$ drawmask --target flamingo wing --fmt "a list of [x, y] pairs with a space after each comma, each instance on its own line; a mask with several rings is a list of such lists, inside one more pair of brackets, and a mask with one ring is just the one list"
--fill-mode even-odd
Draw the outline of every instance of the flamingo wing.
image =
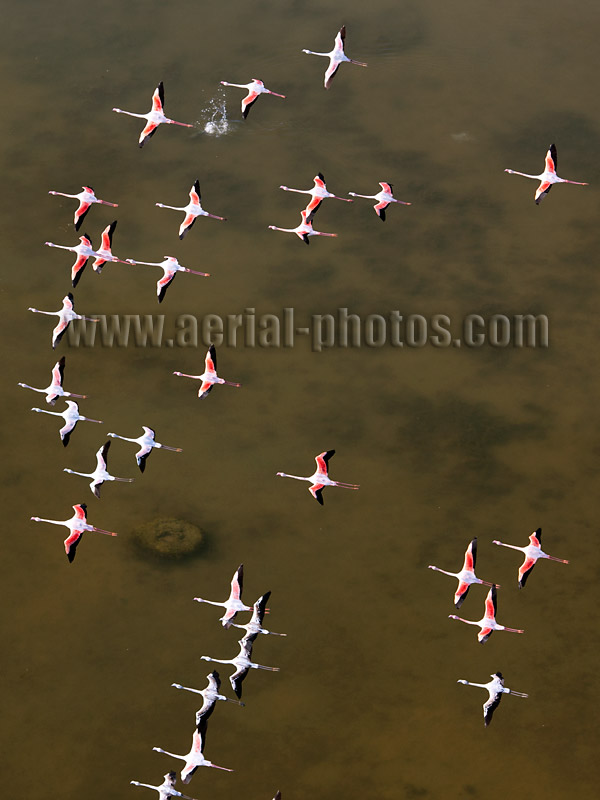
[[179, 232], [178, 234], [181, 241], [184, 237], [194, 224], [197, 218], [197, 214], [187, 212], [185, 217], [179, 228]]
[[260, 93], [253, 90], [250, 90], [247, 96], [241, 100], [241, 105], [242, 115], [244, 119], [246, 119], [251, 108], [258, 98]]
[[542, 529], [538, 528], [536, 531], [529, 536], [529, 541], [534, 547], [541, 548], [542, 533]]
[[[329, 89], [331, 85], [333, 79], [338, 69], [341, 62], [330, 56], [330, 62], [328, 67], [325, 73], [324, 82], [324, 88]], [[336, 41], [337, 43], [337, 36]]]
[[75, 428], [77, 423], [77, 419], [72, 419], [66, 421], [64, 425], [60, 428], [59, 433], [64, 447], [68, 446], [70, 439], [71, 434]]
[[547, 152], [545, 159], [545, 171], [556, 175], [557, 165], [557, 155], [556, 146], [553, 144], [551, 144]]
[[497, 612], [497, 596], [496, 587], [494, 584], [490, 589], [486, 597], [485, 606], [485, 617], [487, 618], [494, 619]]
[[313, 195], [310, 200], [305, 209], [306, 213], [308, 219], [313, 220], [314, 216], [318, 210], [322, 202], [322, 198]]
[[484, 723], [486, 727], [491, 723], [492, 717], [494, 712], [500, 703], [502, 696], [503, 692], [491, 692], [489, 697], [487, 701], [483, 704], [484, 718]]
[[165, 296], [167, 290], [169, 286], [173, 280], [176, 274], [177, 270], [173, 270], [169, 269], [163, 267], [164, 271], [163, 275], [157, 282], [157, 294], [158, 302], [161, 303]]
[[52, 332], [52, 346], [54, 350], [61, 340], [69, 324], [70, 320], [66, 320], [61, 318], [58, 323], [55, 327]]
[[478, 639], [479, 643], [485, 643], [489, 638], [493, 632], [493, 628], [487, 627], [483, 627], [478, 634]]
[[211, 345], [205, 357], [205, 372], [206, 372], [212, 375], [216, 375], [217, 364], [216, 351], [214, 345]]
[[269, 591], [264, 594], [256, 601], [254, 605], [254, 609], [253, 613], [257, 621], [262, 624], [263, 619], [266, 612], [267, 604], [270, 597], [271, 592]]
[[374, 209], [377, 214], [383, 223], [386, 219], [386, 210], [390, 203], [387, 201], [381, 201], [375, 205], [374, 204]]
[[242, 684], [250, 669], [249, 665], [242, 667], [238, 667], [234, 673], [230, 676], [229, 680], [233, 690], [238, 699], [241, 699], [242, 693]]
[[158, 127], [159, 123], [152, 121], [148, 121], [143, 129], [140, 134], [138, 142], [139, 142], [139, 147], [142, 148], [148, 139], [152, 137]]
[[454, 596], [454, 603], [456, 608], [459, 609], [466, 598], [471, 585], [463, 581], [459, 581], [457, 589]]
[[189, 193], [190, 202], [196, 205], [200, 205], [201, 201], [201, 195], [199, 183], [199, 179], [196, 179]]
[[153, 94], [152, 101], [152, 111], [163, 113], [164, 103], [164, 88], [162, 80], [155, 90]]
[[201, 385], [197, 395], [201, 399], [205, 399], [211, 391], [214, 385], [214, 384], [208, 381], [204, 381]]
[[535, 203], [539, 205], [542, 199], [548, 194], [552, 187], [552, 184], [548, 181], [541, 181], [541, 182], [535, 194]]
[[84, 219], [92, 204], [91, 202], [87, 201], [81, 200], [77, 209], [74, 214], [74, 222], [75, 230], [78, 231], [83, 222]]
[[153, 448], [151, 444], [147, 444], [142, 446], [136, 454], [136, 460], [139, 468], [142, 473], [145, 471], [146, 461]]
[[333, 450], [325, 451], [314, 458], [319, 472], [328, 475], [328, 462], [332, 456], [336, 453], [334, 449]]
[[310, 492], [320, 505], [324, 505], [322, 494], [322, 490], [325, 486], [322, 484], [317, 484], [310, 485], [308, 488]]
[[518, 580], [519, 588], [523, 588], [532, 570], [536, 563], [537, 559], [530, 556], [526, 556], [522, 564], [519, 569], [518, 576]]
[[64, 378], [64, 369], [66, 360], [64, 355], [54, 366], [52, 372], [52, 386], [62, 386]]
[[463, 571], [475, 572], [474, 571], [476, 563], [477, 549], [477, 539], [475, 536], [470, 543], [465, 553], [465, 555], [463, 567]]
[[83, 530], [73, 530], [69, 535], [64, 541], [65, 550], [69, 563], [72, 563], [75, 557], [76, 553], [76, 549], [78, 545], [81, 540], [83, 534]]

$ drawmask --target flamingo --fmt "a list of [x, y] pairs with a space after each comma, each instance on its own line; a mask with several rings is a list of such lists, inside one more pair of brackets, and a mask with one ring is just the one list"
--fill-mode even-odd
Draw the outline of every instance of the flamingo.
[[105, 481], [132, 482], [133, 478], [125, 478], [115, 477], [109, 474], [107, 470], [107, 465], [108, 451], [111, 443], [107, 442], [96, 452], [97, 467], [92, 473], [85, 473], [77, 472], [67, 468], [63, 469], [66, 473], [93, 478], [89, 485], [92, 492], [97, 498], [100, 498], [100, 488]]
[[175, 683], [171, 684], [171, 686], [178, 689], [200, 694], [203, 698], [203, 705], [196, 713], [196, 723], [198, 727], [202, 720], [208, 720], [213, 711], [217, 701], [218, 700], [234, 703], [241, 706], [245, 704], [227, 697], [219, 693], [221, 682], [219, 674], [215, 669], [207, 675], [209, 683], [207, 687], [203, 690], [198, 690]]
[[261, 79], [253, 78], [251, 83], [245, 84], [237, 84], [221, 81], [221, 84], [225, 86], [247, 89], [249, 93], [241, 100], [241, 107], [243, 119], [247, 118], [250, 109], [261, 94], [268, 94], [285, 99], [285, 95], [277, 93], [267, 89]]
[[230, 626], [232, 621], [239, 611], [249, 611], [253, 608], [242, 603], [241, 597], [243, 589], [243, 564], [240, 564], [233, 576], [231, 583], [231, 588], [229, 596], [226, 601], [222, 602], [211, 601], [198, 597], [193, 598], [196, 602], [209, 604], [215, 606], [223, 607], [226, 613], [219, 619], [227, 630]]
[[231, 664], [236, 667], [235, 672], [229, 678], [231, 685], [237, 697], [241, 699], [242, 691], [242, 683], [251, 668], [272, 671], [279, 671], [279, 667], [272, 667], [261, 665], [251, 661], [252, 651], [252, 642], [250, 638], [246, 636], [239, 640], [240, 650], [237, 656], [229, 660], [225, 660], [215, 659], [208, 656], [201, 656], [201, 659], [208, 661], [224, 664]]
[[541, 540], [542, 530], [539, 528], [529, 536], [530, 545], [524, 547], [520, 547], [503, 543], [497, 540], [493, 540], [494, 544], [522, 551], [525, 556], [524, 560], [519, 569], [518, 574], [518, 585], [520, 589], [524, 587], [526, 582], [538, 559], [543, 558], [562, 563], [569, 564], [568, 560], [558, 558], [548, 555], [541, 550]]
[[161, 81], [155, 90], [152, 97], [152, 108], [147, 114], [140, 114], [122, 110], [118, 108], [112, 108], [114, 112], [128, 115], [133, 117], [142, 118], [147, 120], [146, 124], [139, 136], [139, 148], [143, 147], [146, 142], [155, 132], [158, 126], [163, 123], [176, 125], [191, 128], [193, 124], [178, 122], [166, 117], [164, 113], [164, 91], [163, 82]]
[[82, 192], [75, 194], [69, 194], [52, 190], [48, 192], [50, 195], [61, 196], [76, 199], [80, 202], [74, 214], [74, 222], [75, 230], [78, 231], [92, 204], [100, 204], [118, 208], [118, 204], [102, 200], [97, 198], [92, 187], [86, 186], [82, 186]]
[[378, 201], [373, 208], [383, 223], [386, 219], [386, 209], [390, 203], [397, 203], [407, 205], [411, 205], [411, 203], [409, 202], [398, 200], [393, 197], [393, 189], [392, 184], [385, 182], [380, 182], [381, 190], [380, 192], [374, 195], [370, 196], [349, 192], [350, 196], [368, 199], [374, 199]]
[[201, 726], [195, 730], [193, 735], [192, 746], [188, 754], [184, 755], [178, 755], [167, 751], [157, 747], [153, 747], [154, 751], [165, 754], [177, 759], [185, 761], [185, 765], [181, 772], [181, 779], [184, 784], [189, 783], [194, 773], [199, 766], [211, 767], [230, 772], [234, 770], [219, 766], [206, 759], [203, 754], [206, 727]]
[[323, 174], [319, 172], [314, 179], [314, 188], [307, 190], [300, 190], [281, 185], [279, 188], [285, 191], [307, 194], [312, 197], [306, 207], [307, 217], [312, 219], [319, 208], [323, 200], [327, 198], [336, 199], [351, 203], [354, 202], [353, 200], [336, 196], [328, 191]]
[[94, 322], [98, 322], [99, 318], [92, 318], [79, 315], [74, 312], [74, 299], [72, 294], [68, 293], [63, 299], [63, 303], [62, 307], [59, 311], [53, 312], [45, 311], [30, 307], [28, 310], [35, 313], [59, 317], [59, 321], [53, 330], [52, 335], [52, 348], [55, 349], [64, 334], [70, 323], [74, 319]]
[[477, 578], [474, 571], [476, 562], [477, 550], [477, 538], [473, 538], [466, 550], [463, 567], [461, 571], [457, 573], [448, 572], [435, 566], [429, 565], [429, 568], [458, 579], [458, 586], [454, 596], [454, 604], [458, 610], [464, 601], [468, 593], [471, 584], [475, 583], [492, 587], [491, 583], [483, 581]]
[[336, 36], [333, 50], [325, 53], [311, 51], [306, 49], [301, 50], [303, 53], [316, 55], [329, 58], [329, 64], [325, 73], [324, 84], [325, 89], [329, 89], [333, 78], [342, 62], [347, 62], [362, 66], [367, 67], [366, 63], [357, 61], [349, 58], [345, 55], [344, 47], [346, 32], [345, 24], [339, 31]]
[[69, 444], [70, 436], [78, 421], [89, 421], [95, 423], [103, 424], [102, 421], [85, 417], [79, 414], [78, 404], [73, 401], [65, 401], [68, 407], [62, 412], [55, 412], [49, 411], [35, 407], [31, 409], [32, 411], [61, 417], [66, 421], [59, 431], [59, 434], [65, 448]]
[[156, 790], [159, 794], [159, 800], [170, 800], [171, 797], [178, 797], [185, 798], [185, 800], [193, 800], [195, 799], [181, 793], [174, 788], [176, 781], [176, 774], [173, 770], [164, 775], [164, 781], [161, 785], [157, 786], [147, 784], [136, 781], [130, 781], [130, 784], [144, 787]]
[[467, 624], [477, 626], [481, 628], [478, 634], [478, 641], [483, 644], [489, 639], [494, 630], [502, 630], [510, 632], [524, 633], [524, 631], [503, 626], [497, 623], [495, 617], [497, 610], [496, 583], [490, 589], [486, 598], [484, 615], [482, 619], [478, 621], [474, 621], [466, 620], [455, 615], [449, 615], [449, 618], [461, 621]]
[[272, 632], [262, 627], [262, 623], [264, 616], [267, 611], [266, 605], [269, 599], [271, 592], [269, 591], [264, 594], [254, 603], [252, 616], [250, 621], [244, 625], [240, 625], [235, 623], [230, 623], [235, 627], [246, 631], [245, 636], [254, 641], [259, 634], [275, 635], [282, 636], [288, 636], [284, 633], [278, 633]]
[[308, 245], [310, 244], [308, 237], [315, 235], [318, 236], [337, 237], [337, 234], [333, 233], [327, 233], [315, 231], [312, 224], [312, 219], [308, 214], [306, 209], [301, 211], [302, 223], [294, 229], [286, 229], [271, 225], [267, 227], [272, 230], [294, 233], [303, 241]]
[[80, 244], [72, 247], [59, 245], [51, 242], [45, 242], [46, 246], [67, 250], [76, 254], [76, 259], [71, 268], [71, 276], [72, 286], [76, 287], [82, 275], [88, 260], [90, 256], [96, 255], [92, 247], [91, 241], [88, 236], [85, 234], [79, 237]]
[[112, 237], [118, 221], [114, 221], [103, 230], [101, 237], [101, 244], [98, 251], [94, 251], [93, 255], [96, 257], [92, 265], [93, 270], [100, 275], [105, 262], [117, 262], [126, 264], [130, 262], [118, 258], [112, 254]]
[[177, 376], [189, 378], [202, 381], [201, 385], [198, 391], [198, 397], [205, 400], [215, 384], [229, 385], [237, 388], [241, 387], [241, 383], [236, 383], [224, 380], [218, 376], [216, 371], [217, 363], [215, 346], [211, 345], [205, 357], [205, 371], [200, 375], [191, 375], [176, 371], [172, 373]]
[[326, 486], [337, 486], [343, 488], [354, 489], [358, 489], [360, 485], [334, 481], [330, 480], [328, 476], [328, 461], [335, 453], [334, 449], [329, 451], [325, 451], [315, 457], [317, 469], [311, 476], [305, 477], [287, 474], [279, 471], [276, 476], [292, 478], [298, 480], [307, 481], [312, 484], [308, 488], [313, 497], [323, 506], [322, 490]]
[[155, 441], [155, 431], [147, 426], [142, 426], [144, 434], [136, 438], [130, 438], [118, 435], [114, 433], [108, 433], [107, 437], [116, 438], [135, 443], [140, 445], [140, 449], [135, 455], [139, 470], [143, 473], [145, 469], [147, 459], [153, 448], [163, 449], [175, 452], [182, 452], [182, 449], [161, 444]]
[[56, 400], [59, 396], [76, 397], [82, 399], [86, 399], [88, 395], [81, 395], [65, 391], [62, 386], [64, 378], [64, 369], [66, 361], [65, 355], [55, 364], [52, 370], [51, 384], [44, 389], [34, 387], [24, 383], [18, 383], [19, 386], [30, 389], [36, 392], [46, 394], [46, 402], [51, 405], [55, 404]]
[[474, 683], [460, 678], [457, 682], [462, 684], [486, 689], [489, 694], [488, 700], [483, 704], [484, 720], [484, 725], [487, 727], [491, 722], [494, 711], [500, 703], [503, 694], [511, 694], [518, 697], [528, 698], [528, 694], [523, 693], [512, 690], [504, 686], [504, 679], [501, 672], [491, 674], [492, 681], [485, 684]]
[[69, 563], [72, 563], [76, 554], [76, 549], [85, 531], [92, 531], [102, 533], [113, 537], [119, 534], [101, 529], [87, 523], [87, 507], [85, 503], [81, 503], [72, 506], [75, 513], [70, 519], [63, 521], [59, 521], [32, 516], [31, 520], [37, 522], [45, 522], [51, 524], [65, 526], [71, 531], [64, 541], [65, 549]]
[[505, 172], [541, 181], [535, 193], [535, 203], [539, 205], [544, 196], [548, 194], [554, 183], [567, 183], [577, 185], [589, 185], [588, 183], [572, 181], [560, 178], [556, 173], [557, 165], [557, 153], [555, 144], [551, 144], [546, 154], [544, 172], [538, 175], [533, 175], [515, 171], [510, 169], [505, 169]]
[[204, 216], [226, 222], [226, 218], [209, 213], [202, 208], [200, 188], [198, 179], [196, 179], [189, 193], [190, 200], [189, 204], [183, 207], [174, 207], [160, 203], [154, 204], [158, 207], [185, 212], [185, 217], [179, 228], [179, 237], [181, 241], [194, 224], [198, 216]]
[[158, 302], [161, 303], [169, 286], [178, 272], [184, 272], [193, 274], [204, 277], [209, 277], [210, 274], [193, 270], [180, 265], [176, 257], [170, 256], [164, 256], [163, 262], [148, 262], [136, 261], [132, 259], [127, 259], [127, 263], [134, 265], [144, 265], [160, 267], [163, 271], [163, 276], [156, 282]]

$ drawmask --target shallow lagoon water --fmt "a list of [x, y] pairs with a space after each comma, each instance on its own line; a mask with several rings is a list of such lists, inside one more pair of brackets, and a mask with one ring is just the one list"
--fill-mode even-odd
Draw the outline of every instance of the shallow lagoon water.
[[[170, 688], [172, 682], [202, 687], [207, 670], [199, 655], [233, 656], [237, 637], [218, 626], [218, 610], [193, 604], [192, 597], [224, 598], [234, 568], [245, 563], [247, 600], [271, 589], [269, 626], [289, 637], [255, 643], [257, 661], [281, 667], [280, 674], [251, 674], [244, 686], [245, 709], [221, 704], [211, 719], [205, 755], [235, 773], [200, 770], [186, 790], [191, 796], [271, 798], [278, 787], [285, 798], [502, 798], [525, 787], [532, 799], [593, 796], [592, 754], [597, 734], [597, 649], [591, 632], [598, 562], [594, 537], [598, 473], [596, 320], [598, 215], [597, 3], [445, 3], [228, 2], [209, 8], [187, 1], [49, 5], [34, 1], [6, 12], [3, 31], [2, 212], [5, 373], [4, 404], [5, 568], [3, 753], [21, 797], [143, 797], [129, 780], [157, 783], [176, 763], [150, 749], [189, 750], [195, 700]], [[244, 388], [218, 387], [200, 404], [193, 383], [172, 377], [173, 370], [198, 372], [205, 350], [189, 348], [50, 348], [51, 320], [26, 313], [27, 307], [56, 308], [69, 288], [69, 255], [42, 247], [45, 240], [74, 245], [73, 202], [47, 196], [48, 189], [76, 192], [83, 182], [119, 205], [114, 253], [153, 262], [167, 252], [212, 278], [178, 275], [160, 309], [154, 296], [155, 271], [108, 264], [100, 279], [88, 267], [75, 293], [78, 311], [107, 314], [203, 314], [274, 313], [293, 306], [299, 321], [343, 307], [360, 314], [501, 314], [544, 313], [551, 320], [549, 348], [331, 348], [315, 354], [304, 337], [291, 349], [222, 347], [218, 370]], [[456, 570], [471, 537], [479, 538], [478, 575], [499, 581], [499, 622], [526, 630], [523, 636], [497, 633], [482, 648], [473, 629], [451, 622], [453, 581], [425, 569], [429, 563]], [[325, 173], [330, 191], [372, 194], [383, 179], [412, 207], [392, 207], [383, 226], [365, 201], [323, 204], [314, 226], [340, 237], [303, 243], [266, 226], [296, 226], [303, 197], [281, 192], [278, 185], [308, 187], [316, 171]], [[132, 444], [113, 443], [112, 473], [136, 478], [132, 485], [104, 485], [100, 502], [65, 467], [87, 471], [106, 431], [137, 436], [143, 423], [155, 427], [160, 441], [185, 448], [183, 454], [153, 452], [143, 476], [134, 464]], [[179, 564], [141, 559], [129, 539], [136, 525], [165, 515], [186, 519], [207, 531], [204, 554]], [[80, 424], [64, 451], [52, 419], [28, 412], [44, 398], [16, 387], [18, 381], [44, 386], [58, 354], [67, 354], [66, 387], [91, 395], [80, 408], [106, 426]], [[120, 532], [116, 540], [87, 533], [71, 566], [62, 552], [62, 530], [29, 522], [30, 515], [67, 518], [72, 504], [84, 501], [92, 524]], [[167, 115], [197, 124], [192, 131], [163, 126], [141, 152], [136, 145], [140, 122], [110, 113], [113, 106], [144, 112], [157, 81], [164, 80]], [[333, 447], [332, 477], [362, 484], [359, 493], [328, 489], [319, 508], [301, 483], [274, 479], [277, 470], [309, 475], [315, 453]], [[541, 524], [546, 550], [571, 564], [540, 563], [522, 593], [515, 588], [519, 556], [490, 545], [494, 537], [520, 545]], [[534, 182], [502, 173], [505, 167], [537, 173], [551, 140], [558, 145], [559, 173], [590, 187], [557, 186], [538, 209], [533, 202]], [[480, 682], [497, 669], [529, 700], [506, 697], [487, 731], [480, 719], [484, 693], [455, 684], [458, 677]], [[201, 218], [182, 243], [176, 238], [180, 215], [153, 207], [155, 202], [182, 204], [198, 176], [206, 209], [228, 217], [227, 224]], [[301, 49], [328, 50], [341, 23], [347, 24], [347, 54], [370, 64], [367, 70], [343, 64], [329, 93], [321, 88], [326, 61], [301, 54]], [[218, 81], [245, 82], [255, 75], [288, 98], [261, 97], [242, 124], [237, 89], [224, 92]], [[113, 211], [95, 206], [82, 227], [96, 240]], [[227, 110], [227, 133], [209, 136], [204, 129], [223, 97]], [[478, 619], [486, 590], [474, 586], [460, 613]]]

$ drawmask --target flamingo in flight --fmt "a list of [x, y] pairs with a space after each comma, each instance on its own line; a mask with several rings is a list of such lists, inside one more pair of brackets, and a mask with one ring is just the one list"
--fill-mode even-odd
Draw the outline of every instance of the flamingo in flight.
[[553, 184], [558, 183], [567, 183], [577, 185], [589, 185], [588, 183], [572, 181], [560, 178], [556, 173], [557, 167], [557, 153], [555, 144], [551, 144], [546, 154], [544, 172], [538, 175], [528, 174], [505, 168], [505, 172], [541, 181], [535, 193], [535, 203], [539, 205], [541, 201], [549, 192]]
[[135, 455], [139, 469], [143, 473], [146, 466], [146, 461], [153, 448], [163, 449], [175, 452], [182, 452], [182, 448], [167, 446], [157, 442], [155, 439], [155, 431], [147, 426], [142, 426], [144, 433], [140, 437], [134, 438], [130, 438], [118, 435], [114, 433], [108, 433], [107, 437], [115, 438], [134, 443], [139, 444], [140, 448]]
[[231, 772], [234, 770], [219, 766], [206, 759], [203, 754], [206, 728], [205, 725], [197, 727], [193, 735], [192, 746], [188, 754], [184, 755], [178, 755], [167, 751], [157, 747], [153, 747], [154, 751], [165, 754], [177, 759], [185, 761], [185, 765], [181, 772], [181, 779], [184, 784], [188, 784], [197, 768], [200, 766], [213, 767], [225, 771]]
[[69, 563], [72, 563], [75, 557], [77, 547], [85, 531], [92, 531], [102, 533], [114, 537], [117, 533], [100, 529], [87, 523], [87, 507], [85, 503], [81, 503], [72, 506], [75, 513], [70, 519], [63, 521], [59, 521], [36, 517], [31, 517], [32, 521], [64, 526], [68, 528], [70, 532], [64, 542], [65, 549]]
[[154, 204], [158, 207], [185, 212], [185, 217], [179, 228], [179, 237], [181, 241], [194, 224], [198, 216], [205, 216], [222, 221], [226, 221], [225, 217], [214, 215], [204, 210], [201, 205], [201, 197], [199, 181], [197, 178], [189, 192], [190, 202], [185, 207], [174, 207], [160, 203]]
[[208, 681], [208, 686], [202, 690], [186, 687], [176, 683], [171, 684], [172, 687], [194, 693], [199, 694], [203, 697], [203, 705], [196, 713], [196, 725], [199, 726], [202, 720], [207, 721], [213, 711], [217, 701], [222, 701], [231, 702], [241, 706], [246, 704], [225, 696], [219, 693], [221, 682], [219, 674], [215, 669], [207, 675]]
[[250, 621], [244, 625], [232, 623], [232, 626], [246, 631], [245, 638], [247, 637], [254, 641], [259, 634], [275, 635], [280, 636], [288, 636], [284, 633], [278, 633], [272, 632], [262, 627], [263, 618], [267, 610], [266, 605], [272, 592], [268, 591], [254, 603], [252, 616]]
[[308, 215], [307, 210], [305, 209], [301, 211], [302, 223], [295, 228], [291, 229], [286, 229], [271, 225], [267, 227], [272, 230], [294, 233], [306, 244], [310, 245], [309, 236], [316, 236], [337, 237], [337, 233], [326, 233], [313, 230], [312, 217]]
[[457, 573], [452, 573], [435, 566], [429, 565], [429, 568], [458, 579], [458, 586], [454, 596], [454, 604], [458, 610], [464, 601], [468, 593], [471, 583], [480, 584], [492, 587], [492, 583], [486, 582], [479, 579], [475, 576], [475, 568], [477, 553], [477, 538], [473, 538], [466, 550], [463, 567], [461, 571]]
[[96, 452], [97, 467], [92, 473], [82, 473], [66, 468], [62, 470], [70, 474], [93, 478], [89, 485], [92, 492], [97, 498], [100, 498], [100, 488], [105, 481], [132, 482], [133, 478], [126, 478], [114, 477], [108, 473], [107, 468], [108, 451], [111, 443], [108, 441]]
[[489, 639], [494, 630], [502, 630], [510, 632], [524, 633], [524, 631], [503, 626], [497, 623], [495, 618], [497, 611], [497, 601], [496, 590], [497, 586], [494, 584], [490, 589], [486, 598], [484, 615], [482, 619], [478, 621], [472, 621], [461, 618], [455, 615], [449, 615], [450, 619], [458, 620], [470, 625], [474, 625], [482, 628], [478, 634], [478, 641], [483, 644]]
[[98, 318], [85, 317], [74, 312], [74, 299], [72, 294], [68, 293], [63, 299], [63, 303], [62, 307], [59, 311], [53, 312], [45, 311], [30, 307], [28, 310], [35, 313], [59, 317], [59, 321], [53, 330], [52, 335], [52, 348], [55, 349], [72, 320], [84, 320], [92, 322], [99, 322]]
[[268, 94], [285, 99], [285, 95], [277, 93], [267, 89], [264, 84], [260, 79], [253, 78], [251, 83], [245, 84], [238, 84], [221, 81], [221, 84], [225, 86], [247, 89], [248, 93], [241, 101], [241, 107], [243, 119], [246, 119], [251, 108], [261, 94]]
[[239, 640], [240, 649], [238, 654], [233, 659], [227, 660], [222, 660], [202, 655], [201, 659], [208, 661], [224, 664], [231, 664], [236, 667], [235, 672], [229, 678], [233, 690], [238, 698], [241, 698], [242, 692], [242, 683], [250, 669], [258, 669], [272, 671], [279, 671], [279, 667], [272, 667], [261, 665], [251, 661], [252, 651], [252, 642], [250, 637], [246, 636]]
[[130, 781], [130, 784], [156, 790], [159, 794], [159, 800], [170, 800], [171, 797], [178, 797], [183, 798], [186, 800], [193, 800], [195, 799], [181, 793], [175, 789], [176, 778], [176, 774], [173, 770], [164, 775], [164, 781], [161, 785], [157, 786], [147, 784], [136, 781]]
[[50, 195], [61, 196], [76, 199], [80, 202], [74, 214], [74, 222], [75, 230], [78, 231], [92, 204], [100, 204], [113, 207], [118, 207], [118, 204], [102, 200], [97, 198], [92, 187], [86, 186], [82, 186], [82, 192], [75, 194], [69, 194], [52, 190], [48, 192]]
[[59, 429], [59, 434], [65, 448], [69, 443], [70, 437], [78, 421], [87, 421], [102, 424], [102, 421], [88, 418], [79, 414], [78, 404], [73, 401], [66, 401], [67, 407], [63, 412], [54, 412], [41, 409], [36, 407], [31, 409], [34, 412], [47, 414], [62, 417], [65, 421], [63, 426]]
[[166, 117], [164, 113], [164, 91], [163, 82], [161, 81], [155, 90], [152, 97], [152, 108], [147, 114], [141, 114], [122, 110], [118, 108], [112, 108], [114, 112], [128, 115], [133, 117], [142, 118], [147, 120], [146, 124], [139, 136], [139, 147], [141, 148], [155, 132], [158, 126], [163, 123], [176, 125], [190, 128], [194, 125], [175, 121]]
[[68, 250], [76, 254], [76, 259], [71, 268], [71, 276], [72, 286], [76, 287], [86, 266], [87, 262], [90, 257], [96, 255], [92, 247], [91, 241], [88, 236], [85, 234], [79, 237], [80, 244], [72, 247], [60, 245], [50, 242], [45, 242], [45, 245], [50, 247]]
[[241, 384], [227, 381], [219, 377], [216, 372], [217, 364], [215, 346], [211, 345], [205, 357], [205, 371], [200, 375], [193, 375], [187, 374], [177, 371], [173, 372], [174, 375], [202, 381], [201, 385], [198, 391], [198, 397], [205, 400], [215, 384], [220, 384], [232, 386], [237, 388], [241, 387]]
[[327, 198], [337, 199], [346, 202], [353, 202], [353, 200], [336, 196], [328, 191], [323, 174], [319, 172], [314, 179], [314, 185], [312, 189], [306, 190], [300, 190], [281, 185], [280, 189], [290, 192], [309, 194], [311, 198], [305, 209], [307, 213], [307, 218], [312, 218], [319, 208], [323, 200]]
[[203, 277], [209, 277], [210, 274], [193, 270], [180, 265], [176, 257], [170, 256], [164, 256], [163, 262], [144, 262], [131, 259], [127, 259], [127, 263], [134, 265], [143, 265], [160, 267], [163, 271], [163, 275], [157, 282], [157, 294], [158, 302], [161, 303], [165, 296], [167, 290], [178, 271], [194, 274]]
[[397, 203], [407, 205], [411, 205], [411, 203], [409, 202], [398, 200], [393, 197], [393, 189], [392, 184], [385, 182], [380, 182], [381, 190], [380, 192], [374, 195], [370, 196], [349, 192], [350, 196], [368, 199], [374, 199], [378, 201], [373, 207], [382, 222], [385, 222], [386, 218], [386, 210], [390, 203]]
[[457, 682], [466, 685], [482, 688], [487, 690], [489, 694], [489, 698], [483, 705], [484, 725], [487, 727], [491, 722], [493, 714], [500, 703], [503, 694], [510, 694], [519, 697], [527, 698], [528, 694], [523, 693], [512, 690], [504, 686], [504, 679], [501, 672], [491, 674], [492, 681], [484, 684], [474, 683], [460, 678]]
[[30, 389], [36, 392], [46, 394], [46, 402], [51, 405], [55, 404], [57, 398], [61, 396], [72, 397], [76, 397], [82, 399], [86, 399], [88, 395], [81, 395], [65, 391], [62, 386], [64, 378], [64, 370], [66, 359], [63, 355], [60, 360], [55, 364], [52, 370], [51, 384], [44, 389], [33, 387], [24, 383], [18, 383], [19, 386]]
[[225, 610], [224, 616], [220, 618], [223, 626], [228, 629], [238, 612], [243, 611], [249, 611], [253, 608], [242, 603], [241, 597], [243, 589], [243, 564], [240, 564], [233, 576], [231, 583], [231, 587], [229, 597], [223, 602], [212, 601], [197, 597], [193, 598], [196, 602], [209, 604], [214, 606], [223, 607]]
[[525, 556], [524, 560], [519, 569], [518, 574], [518, 585], [520, 589], [524, 587], [526, 582], [538, 559], [543, 558], [562, 563], [569, 564], [568, 560], [558, 558], [548, 555], [541, 550], [541, 542], [542, 530], [539, 528], [529, 536], [530, 544], [525, 547], [520, 547], [503, 543], [497, 540], [492, 541], [494, 544], [522, 551]]
[[343, 488], [354, 489], [358, 489], [359, 485], [335, 481], [330, 480], [328, 476], [328, 461], [335, 453], [334, 449], [329, 451], [325, 451], [315, 457], [317, 469], [313, 475], [306, 477], [292, 475], [282, 472], [278, 472], [276, 476], [292, 478], [298, 480], [307, 481], [312, 484], [308, 488], [313, 497], [322, 505], [324, 504], [322, 494], [323, 488], [327, 486], [337, 486]]
[[366, 63], [354, 60], [347, 57], [344, 50], [346, 31], [345, 24], [339, 31], [336, 36], [333, 50], [325, 53], [311, 51], [306, 49], [301, 50], [303, 53], [316, 55], [329, 58], [329, 64], [324, 76], [324, 85], [325, 89], [329, 89], [332, 81], [341, 63], [347, 62], [365, 67], [367, 67]]

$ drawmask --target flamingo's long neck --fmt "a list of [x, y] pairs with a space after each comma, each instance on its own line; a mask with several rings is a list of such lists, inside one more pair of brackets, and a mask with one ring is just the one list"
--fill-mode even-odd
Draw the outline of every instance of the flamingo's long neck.
[[277, 473], [277, 475], [282, 477], [286, 477], [303, 481], [307, 481], [312, 482], [312, 478], [311, 477], [307, 477], [297, 476], [280, 472], [281, 473]]

